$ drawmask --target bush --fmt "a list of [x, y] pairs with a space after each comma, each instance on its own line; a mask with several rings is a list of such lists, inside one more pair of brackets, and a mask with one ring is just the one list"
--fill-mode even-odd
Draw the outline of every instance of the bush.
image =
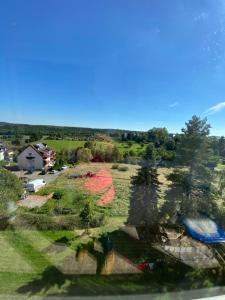
[[9, 225], [9, 219], [6, 217], [2, 217], [4, 218], [0, 218], [0, 230], [5, 230]]
[[60, 200], [63, 196], [63, 192], [61, 191], [56, 191], [55, 193], [54, 191], [53, 198], [53, 199]]
[[113, 164], [111, 168], [114, 169], [118, 169], [119, 165], [117, 164]]
[[75, 215], [69, 215], [67, 216], [62, 216], [59, 218], [58, 219], [57, 225], [60, 229], [61, 230], [74, 230], [76, 228], [81, 227], [79, 219], [79, 217]]
[[136, 152], [132, 149], [130, 150], [129, 151], [129, 156], [136, 156]]
[[77, 155], [77, 160], [80, 162], [89, 162], [91, 161], [93, 157], [92, 154], [91, 149], [87, 148], [80, 148], [79, 150], [78, 148]]
[[96, 213], [96, 214], [93, 218], [90, 223], [90, 228], [100, 227], [104, 225], [105, 225], [106, 221], [106, 216], [102, 213]]
[[29, 229], [46, 230], [72, 230], [76, 228], [80, 227], [80, 223], [79, 219], [76, 215], [60, 216], [61, 217], [55, 216], [50, 216], [38, 214], [30, 213], [20, 213], [20, 215], [16, 218], [15, 222], [17, 226], [21, 226]]
[[128, 167], [126, 166], [122, 166], [118, 167], [119, 172], [120, 171], [124, 171], [122, 172], [127, 171], [128, 171]]
[[[78, 214], [70, 214], [69, 208], [67, 209], [59, 207], [57, 212], [57, 208], [54, 209], [54, 215], [48, 215], [37, 213], [34, 209], [30, 212], [26, 209], [20, 209], [17, 216], [13, 222], [13, 226], [20, 227], [29, 229], [46, 230], [73, 230], [77, 228], [83, 228], [83, 225]], [[91, 219], [89, 224], [90, 228], [103, 226], [106, 220], [104, 213], [94, 211]], [[4, 228], [8, 225], [6, 224]]]

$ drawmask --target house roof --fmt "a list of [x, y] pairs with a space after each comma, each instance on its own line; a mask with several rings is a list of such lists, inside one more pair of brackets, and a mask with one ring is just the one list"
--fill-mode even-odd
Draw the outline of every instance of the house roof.
[[53, 151], [51, 149], [46, 146], [48, 145], [42, 144], [35, 144], [33, 145], [29, 145], [41, 156], [43, 157], [41, 158], [44, 158], [50, 154], [48, 153]]
[[38, 153], [43, 159], [43, 154], [35, 147], [32, 145], [27, 146], [30, 147], [34, 150], [37, 152], [35, 153]]
[[47, 147], [42, 144], [45, 147], [39, 147], [40, 144], [34, 144], [36, 145], [31, 144], [30, 145], [26, 147], [23, 151], [29, 147], [30, 147], [39, 155], [44, 159], [49, 155], [49, 152], [53, 152], [52, 150]]

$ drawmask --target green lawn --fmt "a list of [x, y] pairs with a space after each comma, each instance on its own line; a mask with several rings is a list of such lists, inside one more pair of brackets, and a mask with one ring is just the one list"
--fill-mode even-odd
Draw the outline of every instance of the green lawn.
[[[106, 206], [107, 215], [111, 217], [123, 217], [125, 222], [128, 214], [130, 193], [131, 178], [136, 174], [138, 166], [129, 164], [125, 165], [128, 167], [128, 171], [123, 172], [116, 169], [112, 169], [112, 163], [82, 163], [73, 168], [69, 169], [65, 172], [57, 177], [56, 180], [50, 183], [38, 192], [38, 194], [49, 194], [58, 191], [62, 192], [62, 199], [57, 202], [56, 200], [50, 200], [41, 208], [37, 211], [44, 213], [46, 209], [49, 211], [54, 210], [55, 206], [60, 207], [70, 208], [73, 214], [79, 215], [79, 213], [82, 208], [87, 194], [92, 197], [93, 201], [97, 202], [97, 201], [103, 193], [93, 195], [86, 190], [85, 186], [86, 178], [76, 178], [78, 179], [69, 178], [69, 175], [74, 173], [81, 174], [85, 174], [89, 171], [96, 173], [101, 170], [107, 170], [111, 174], [115, 191], [115, 196], [112, 202]], [[160, 186], [160, 197], [163, 201], [165, 192], [168, 188], [169, 183], [165, 177], [173, 170], [166, 168], [159, 168], [159, 179], [162, 184]]]
[[132, 165], [128, 165], [128, 171], [123, 172], [116, 170], [112, 169], [112, 163], [91, 163], [87, 164], [83, 163], [73, 168], [68, 170], [64, 173], [57, 177], [57, 179], [49, 184], [38, 192], [40, 194], [48, 194], [52, 192], [59, 191], [63, 191], [63, 196], [57, 205], [57, 201], [53, 200], [48, 201], [40, 210], [44, 210], [46, 206], [46, 208], [54, 208], [56, 205], [73, 209], [74, 213], [78, 213], [83, 206], [83, 198], [88, 194], [92, 197], [95, 202], [99, 199], [102, 193], [94, 195], [90, 193], [85, 189], [85, 185], [86, 179], [83, 178], [79, 179], [70, 179], [67, 175], [75, 173], [84, 174], [89, 171], [93, 172], [97, 172], [101, 170], [106, 170], [111, 174], [116, 194], [114, 200], [107, 206], [107, 210], [110, 216], [120, 217], [124, 217], [125, 221], [128, 213], [129, 202], [130, 188], [130, 181], [132, 176], [136, 174], [137, 166]]
[[[59, 150], [65, 149], [69, 151], [69, 150], [73, 150], [79, 147], [83, 147], [86, 141], [82, 141], [66, 140], [47, 140], [43, 139], [45, 140], [40, 141], [46, 143], [49, 147], [56, 151], [61, 151]], [[106, 147], [111, 143], [107, 142], [95, 141], [97, 147], [107, 148]]]
[[[48, 146], [56, 151], [59, 151], [63, 149], [71, 150], [75, 149], [79, 147], [84, 147], [85, 141], [64, 140], [45, 140], [45, 139], [41, 141], [49, 145]], [[136, 143], [132, 143], [132, 145], [129, 145], [129, 143], [123, 142], [114, 142], [118, 147], [120, 149], [121, 153], [126, 153], [124, 152], [132, 150], [137, 154], [139, 154], [145, 149], [146, 145], [142, 146], [140, 144]], [[105, 148], [110, 143], [96, 141], [97, 146]]]
[[49, 147], [58, 152], [59, 151], [63, 149], [69, 150], [73, 150], [79, 147], [83, 147], [85, 142], [86, 141], [82, 141], [64, 140], [42, 140], [42, 142], [46, 143]]
[[128, 153], [131, 149], [133, 151], [138, 155], [139, 155], [143, 152], [146, 147], [146, 145], [143, 145], [143, 146], [137, 143], [133, 143], [130, 145], [129, 143], [125, 142], [117, 142], [116, 144], [122, 153], [124, 153], [128, 151]]
[[[94, 274], [82, 274], [81, 270], [88, 262], [87, 258], [83, 263], [78, 263], [76, 257], [76, 253], [72, 246], [67, 242], [74, 238], [74, 232], [70, 231], [59, 231], [53, 232], [49, 231], [19, 230], [12, 231], [9, 230], [0, 232], [0, 299], [6, 299], [4, 295], [13, 295], [31, 297], [35, 295], [48, 296], [60, 295], [63, 296], [67, 295], [80, 296], [107, 295], [139, 294], [171, 291], [214, 286], [222, 283], [223, 275], [218, 275], [209, 270], [195, 271], [168, 257], [165, 261], [163, 266], [154, 272], [146, 274], [142, 273], [138, 274], [115, 274], [111, 276], [102, 276]], [[110, 234], [116, 252], [127, 261], [133, 260], [133, 262], [145, 253], [138, 240], [135, 240], [123, 232], [116, 230]], [[159, 256], [157, 251], [150, 247], [148, 252], [152, 260]], [[98, 255], [100, 254], [99, 250], [95, 250], [90, 257], [97, 259]], [[75, 266], [77, 263], [79, 267], [76, 272], [71, 272], [71, 267]]]

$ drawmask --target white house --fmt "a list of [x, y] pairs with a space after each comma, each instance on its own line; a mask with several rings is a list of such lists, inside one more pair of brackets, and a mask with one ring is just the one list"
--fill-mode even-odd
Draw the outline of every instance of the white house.
[[8, 150], [5, 145], [1, 142], [0, 143], [0, 161], [2, 161], [6, 160], [6, 159], [8, 156]]
[[5, 157], [5, 149], [0, 147], [0, 161], [3, 161]]
[[33, 144], [35, 145], [30, 145], [26, 148], [19, 154], [17, 159], [18, 167], [19, 169], [24, 170], [30, 171], [39, 170], [46, 168], [46, 169], [54, 165], [56, 156], [54, 151], [48, 148], [49, 147], [45, 144]]

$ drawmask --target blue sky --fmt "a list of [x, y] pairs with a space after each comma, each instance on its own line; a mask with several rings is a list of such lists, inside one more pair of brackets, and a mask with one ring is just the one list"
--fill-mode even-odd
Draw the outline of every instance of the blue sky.
[[166, 126], [170, 132], [177, 132], [192, 115], [207, 116], [212, 126], [212, 134], [225, 134], [225, 4], [223, 0], [173, 0], [169, 1], [159, 0], [46, 0], [10, 0], [0, 2], [0, 120], [20, 123], [65, 125], [142, 130], [146, 130], [154, 126], [159, 127]]

